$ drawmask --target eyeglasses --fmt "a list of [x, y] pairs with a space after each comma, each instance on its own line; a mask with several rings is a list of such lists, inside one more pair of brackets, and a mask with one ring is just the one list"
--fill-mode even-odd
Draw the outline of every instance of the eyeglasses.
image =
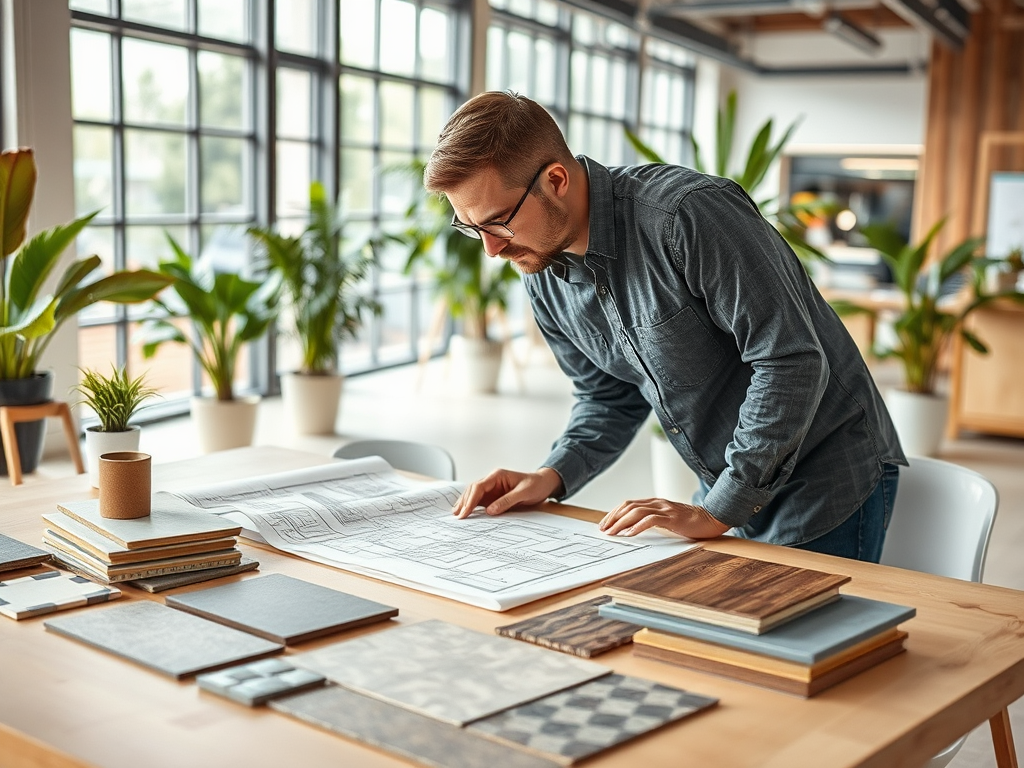
[[451, 226], [464, 235], [476, 239], [482, 239], [480, 233], [484, 232], [495, 237], [507, 240], [513, 238], [515, 233], [508, 226], [525, 202], [537, 180], [550, 163], [545, 163], [536, 173], [528, 185], [525, 192], [516, 205], [511, 214], [504, 222], [491, 222], [480, 225], [473, 225], [464, 223], [458, 220], [457, 216], [453, 215]]

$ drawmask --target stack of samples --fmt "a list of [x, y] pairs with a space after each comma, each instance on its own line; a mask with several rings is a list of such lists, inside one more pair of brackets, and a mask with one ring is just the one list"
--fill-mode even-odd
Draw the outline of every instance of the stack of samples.
[[599, 615], [644, 627], [633, 638], [635, 654], [807, 697], [821, 691], [902, 652], [907, 634], [896, 627], [915, 615], [915, 609], [838, 593], [850, 577], [696, 549], [604, 582], [612, 602], [599, 606]]
[[238, 525], [192, 506], [169, 493], [159, 492], [152, 497], [152, 510], [149, 516], [133, 519], [112, 519], [101, 517], [97, 499], [60, 503], [57, 512], [42, 515], [45, 525], [43, 544], [59, 564], [85, 576], [108, 584], [156, 576], [239, 565], [242, 558], [234, 537], [241, 531]]

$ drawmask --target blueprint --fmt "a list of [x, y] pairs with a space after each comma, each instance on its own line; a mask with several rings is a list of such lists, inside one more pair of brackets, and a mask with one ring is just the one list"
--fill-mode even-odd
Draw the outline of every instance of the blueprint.
[[177, 493], [190, 503], [242, 523], [245, 535], [304, 558], [494, 610], [503, 610], [597, 580], [676, 554], [694, 545], [651, 532], [630, 538], [609, 537], [599, 532], [595, 523], [542, 512], [515, 512], [492, 518], [480, 512], [460, 521], [450, 513], [464, 486], [457, 483], [415, 481], [396, 472], [379, 457], [371, 457]]

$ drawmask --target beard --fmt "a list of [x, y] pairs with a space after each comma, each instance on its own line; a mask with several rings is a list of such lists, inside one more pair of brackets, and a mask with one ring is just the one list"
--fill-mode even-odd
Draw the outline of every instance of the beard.
[[568, 212], [558, 206], [543, 193], [538, 196], [545, 214], [543, 226], [537, 237], [540, 241], [554, 242], [553, 246], [540, 251], [510, 242], [499, 255], [512, 263], [513, 267], [522, 274], [533, 274], [541, 272], [548, 268], [557, 256], [576, 241], [578, 233], [569, 228], [570, 218]]

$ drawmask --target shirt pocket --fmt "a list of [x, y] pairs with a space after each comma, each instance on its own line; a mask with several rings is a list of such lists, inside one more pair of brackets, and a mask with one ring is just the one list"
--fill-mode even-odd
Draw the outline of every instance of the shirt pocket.
[[717, 368], [724, 354], [721, 347], [697, 316], [692, 307], [687, 306], [669, 318], [650, 326], [637, 326], [635, 330], [639, 344], [651, 368], [665, 383], [680, 387], [693, 387], [707, 380]]

